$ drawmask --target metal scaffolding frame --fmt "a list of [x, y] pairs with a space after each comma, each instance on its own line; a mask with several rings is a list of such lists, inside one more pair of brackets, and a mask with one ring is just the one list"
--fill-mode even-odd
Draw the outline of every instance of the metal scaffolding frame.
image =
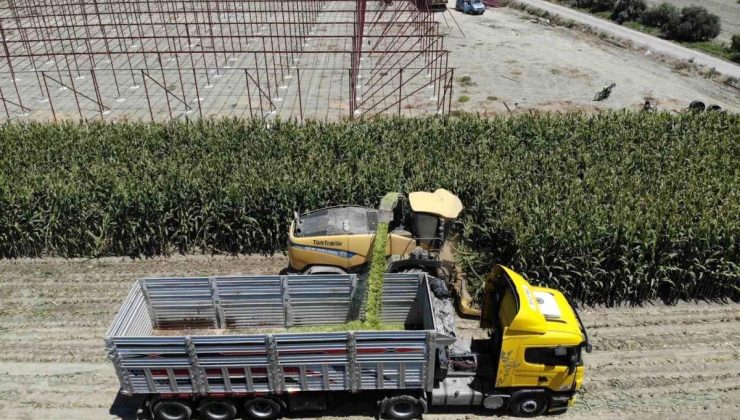
[[180, 117], [245, 116], [256, 118], [336, 119], [365, 117], [392, 113], [402, 115], [447, 114], [450, 108], [453, 74], [438, 26], [425, 1], [393, 0], [286, 0], [279, 2], [264, 0], [9, 0], [0, 10], [0, 34], [3, 44], [0, 61], [0, 97], [6, 119], [28, 118], [36, 120], [87, 119], [149, 119], [156, 122]]

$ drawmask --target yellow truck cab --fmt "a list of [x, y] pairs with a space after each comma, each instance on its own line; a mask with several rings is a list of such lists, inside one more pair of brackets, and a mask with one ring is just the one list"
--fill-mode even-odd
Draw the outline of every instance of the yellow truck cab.
[[498, 265], [494, 269], [485, 287], [480, 326], [491, 330], [491, 351], [499, 356], [494, 381], [495, 392], [508, 397], [507, 406], [511, 414], [521, 416], [534, 416], [549, 413], [555, 414], [565, 410], [574, 403], [576, 392], [583, 384], [584, 372], [582, 350], [591, 351], [586, 330], [573, 306], [561, 292], [553, 289], [532, 286], [521, 276], [508, 268]]

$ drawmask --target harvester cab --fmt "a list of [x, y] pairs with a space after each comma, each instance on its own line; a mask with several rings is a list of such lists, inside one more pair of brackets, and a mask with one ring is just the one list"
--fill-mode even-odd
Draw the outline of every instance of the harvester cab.
[[356, 206], [343, 206], [320, 209], [300, 215], [296, 214], [290, 228], [288, 248], [289, 264], [288, 271], [305, 274], [332, 273], [341, 274], [367, 271], [379, 220], [388, 223], [388, 239], [386, 249], [388, 264], [387, 270], [391, 272], [418, 270], [444, 277], [440, 255], [446, 240], [452, 220], [456, 219], [464, 207], [458, 197], [443, 188], [432, 192], [411, 192], [408, 197], [394, 193], [386, 195], [379, 209]]

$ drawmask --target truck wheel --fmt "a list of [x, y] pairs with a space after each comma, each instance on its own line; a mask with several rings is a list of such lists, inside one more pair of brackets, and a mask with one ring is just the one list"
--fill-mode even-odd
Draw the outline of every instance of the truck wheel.
[[415, 398], [408, 396], [399, 396], [390, 398], [386, 403], [384, 413], [389, 419], [400, 420], [406, 420], [413, 419], [419, 416], [420, 410], [418, 402]]
[[155, 420], [190, 420], [192, 415], [192, 411], [190, 407], [181, 402], [173, 400], [158, 401], [154, 406], [152, 412]]
[[699, 112], [705, 111], [706, 107], [705, 103], [701, 101], [697, 100], [696, 100], [694, 101], [693, 101], [689, 104], [688, 109], [692, 111]]
[[245, 402], [245, 410], [248, 417], [259, 420], [272, 420], [278, 418], [282, 410], [281, 406], [274, 400], [266, 398], [256, 398]]
[[237, 410], [233, 403], [228, 400], [204, 400], [200, 405], [198, 410], [203, 420], [232, 420], [236, 418]]
[[533, 417], [541, 415], [547, 410], [548, 404], [548, 400], [545, 394], [543, 393], [524, 392], [524, 393], [515, 394], [511, 399], [509, 403], [509, 411], [513, 416], [522, 417]]

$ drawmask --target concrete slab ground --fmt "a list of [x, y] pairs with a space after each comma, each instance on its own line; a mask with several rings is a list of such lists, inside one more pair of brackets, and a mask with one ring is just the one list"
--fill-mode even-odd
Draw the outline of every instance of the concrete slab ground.
[[41, 120], [88, 119], [161, 121], [180, 118], [239, 117], [327, 120], [390, 113], [407, 115], [438, 114], [447, 103], [438, 92], [453, 83], [447, 68], [447, 54], [436, 31], [437, 24], [410, 2], [370, 2], [366, 5], [364, 33], [357, 32], [358, 3], [351, 0], [301, 2], [297, 0], [283, 3], [280, 9], [268, 8], [266, 1], [221, 2], [168, 0], [154, 3], [113, 0], [99, 3], [42, 4], [25, 7], [0, 6], [0, 28], [5, 54], [0, 60], [0, 119]]
[[[344, 14], [322, 10], [310, 27], [309, 38], [297, 51], [338, 51], [333, 53], [262, 54], [258, 51], [273, 49], [269, 36], [286, 32], [272, 14], [255, 27], [242, 15], [225, 13], [223, 26], [197, 23], [196, 13], [184, 13], [167, 23], [171, 35], [188, 25], [205, 35], [156, 38], [157, 27], [140, 25], [142, 33], [134, 33], [133, 26], [125, 25], [127, 15], [113, 14], [101, 22], [108, 33], [98, 33], [89, 46], [84, 43], [84, 25], [65, 35], [75, 40], [53, 48], [63, 52], [98, 50], [108, 41], [111, 49], [125, 52], [113, 56], [78, 54], [44, 57], [44, 43], [31, 43], [36, 59], [14, 58], [15, 81], [10, 77], [5, 60], [0, 60], [0, 94], [12, 119], [49, 121], [56, 119], [159, 120], [207, 117], [256, 117], [331, 120], [349, 117], [350, 55], [338, 52], [352, 50], [351, 39], [338, 37], [352, 31], [351, 25], [331, 24], [335, 21], [352, 22], [352, 1], [330, 3], [347, 10]], [[357, 101], [359, 113], [375, 114], [432, 115], [440, 111], [440, 102], [451, 100], [453, 110], [487, 113], [618, 109], [639, 107], [649, 99], [662, 110], [680, 111], [696, 99], [734, 111], [740, 110], [740, 90], [694, 74], [685, 66], [659, 62], [650, 57], [587, 34], [551, 25], [528, 14], [507, 8], [491, 8], [481, 16], [468, 16], [456, 11], [452, 0], [448, 11], [433, 15], [446, 35], [443, 46], [450, 51], [448, 65], [455, 68], [452, 98], [444, 94], [449, 75], [424, 69], [425, 59], [415, 59], [413, 54], [399, 55], [400, 62], [389, 61], [381, 54], [364, 54], [358, 76]], [[379, 49], [396, 50], [417, 48], [412, 38], [389, 37], [381, 41]], [[219, 31], [238, 35], [237, 40], [254, 44], [233, 46], [233, 50], [256, 50], [249, 53], [215, 53], [232, 49], [230, 38], [218, 39]], [[610, 99], [594, 103], [593, 96], [608, 83], [617, 83]], [[173, 48], [177, 51], [202, 51], [197, 54], [168, 54]], [[6, 37], [24, 37], [24, 33], [7, 31]], [[123, 37], [116, 45], [107, 38]], [[212, 30], [217, 40], [204, 36]], [[370, 69], [384, 67], [371, 76]], [[5, 119], [5, 112], [0, 108], [0, 120]], [[398, 35], [400, 26], [388, 33]], [[131, 33], [114, 33], [122, 28]], [[363, 46], [366, 53], [375, 47]], [[93, 78], [100, 89], [95, 92]], [[367, 33], [378, 35], [377, 28]], [[17, 49], [27, 44], [15, 43]], [[144, 49], [151, 53], [136, 54]]]

